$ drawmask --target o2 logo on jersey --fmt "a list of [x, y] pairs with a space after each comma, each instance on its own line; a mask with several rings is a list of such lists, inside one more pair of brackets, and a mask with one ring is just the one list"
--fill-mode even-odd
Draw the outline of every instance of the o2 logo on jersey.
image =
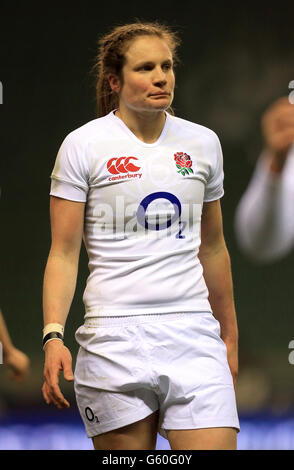
[[126, 200], [124, 196], [116, 194], [114, 203], [110, 204], [98, 202], [93, 211], [93, 215], [95, 222], [92, 229], [93, 233], [103, 237], [105, 236], [119, 240], [137, 238], [143, 239], [166, 238], [174, 237], [177, 239], [184, 239], [188, 237], [195, 236], [200, 230], [202, 207], [203, 204], [189, 201], [182, 203], [173, 193], [160, 191], [149, 194], [143, 198], [140, 203], [132, 202], [126, 205]]
[[[167, 229], [172, 225], [178, 220], [179, 226], [179, 231], [176, 236], [176, 238], [186, 238], [182, 234], [182, 230], [185, 228], [186, 222], [182, 222], [181, 219], [182, 208], [179, 199], [174, 195], [168, 192], [155, 192], [145, 197], [141, 202], [139, 206], [136, 214], [138, 223], [146, 229], [149, 230], [154, 230], [158, 231]], [[146, 218], [146, 213], [149, 205], [154, 201], [159, 199], [164, 199], [169, 201], [173, 205], [174, 209], [174, 214], [170, 217], [165, 217], [165, 220], [161, 221], [157, 219], [155, 223], [150, 222], [148, 215]]]

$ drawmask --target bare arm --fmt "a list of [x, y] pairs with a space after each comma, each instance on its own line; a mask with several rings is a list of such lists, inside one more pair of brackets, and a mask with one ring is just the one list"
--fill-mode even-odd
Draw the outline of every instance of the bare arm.
[[[43, 304], [44, 326], [50, 323], [59, 323], [65, 325], [75, 291], [80, 251], [83, 232], [84, 215], [85, 203], [75, 202], [51, 196], [50, 201], [50, 209], [52, 241], [44, 276], [43, 293]], [[59, 408], [69, 407], [69, 403], [65, 400], [58, 386], [58, 379], [59, 371], [63, 369], [65, 379], [71, 381], [73, 377], [70, 351], [58, 340], [52, 340], [45, 345], [45, 360], [44, 373], [45, 381], [42, 389], [44, 398], [48, 404], [52, 402]]]
[[233, 285], [232, 280], [230, 258], [223, 235], [222, 216], [220, 201], [215, 201], [204, 203], [203, 207], [201, 227], [201, 238], [202, 240], [199, 253], [199, 258], [203, 268], [204, 277], [209, 293], [209, 299], [214, 315], [220, 324], [221, 330], [221, 337], [226, 344], [228, 356], [228, 360], [234, 382], [236, 381], [238, 370], [238, 331], [236, 315], [233, 294]]
[[2, 344], [4, 356], [13, 346], [5, 321], [1, 309], [0, 312], [0, 341]]
[[29, 369], [30, 362], [28, 356], [21, 351], [15, 347], [12, 341], [1, 310], [0, 311], [0, 342], [2, 343], [4, 364], [7, 365], [10, 370], [11, 374], [11, 378], [16, 381], [21, 381], [27, 376]]
[[75, 290], [78, 268], [79, 257], [83, 233], [84, 209], [85, 203], [74, 202], [51, 196], [50, 201], [50, 210], [52, 241], [44, 276], [43, 293], [43, 301], [44, 325], [56, 322], [65, 325], [66, 319], [71, 305]]

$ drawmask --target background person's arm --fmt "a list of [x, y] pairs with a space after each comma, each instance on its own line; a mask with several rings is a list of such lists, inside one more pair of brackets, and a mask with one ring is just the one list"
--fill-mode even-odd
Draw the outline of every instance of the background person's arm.
[[13, 380], [18, 381], [23, 380], [27, 376], [30, 366], [30, 362], [28, 356], [24, 353], [15, 347], [12, 341], [5, 321], [1, 309], [0, 312], [0, 342], [2, 343], [3, 359], [5, 365], [9, 368], [10, 376]]
[[238, 329], [234, 302], [230, 258], [223, 235], [222, 216], [220, 200], [209, 202], [203, 204], [202, 218], [201, 223], [201, 244], [199, 252], [199, 258], [203, 268], [203, 274], [209, 293], [209, 299], [215, 318], [219, 321], [221, 329], [221, 337], [226, 345], [228, 360], [234, 383], [236, 382], [238, 371]]
[[[68, 315], [75, 291], [78, 271], [79, 257], [83, 233], [85, 203], [71, 201], [51, 196], [50, 201], [50, 209], [52, 240], [44, 276], [43, 293], [43, 305], [44, 327], [51, 323], [58, 323], [64, 326]], [[59, 371], [63, 370], [64, 378], [69, 381], [73, 381], [72, 361], [70, 352], [59, 339], [52, 339], [45, 346], [44, 384], [42, 390], [44, 398], [47, 404], [52, 402], [59, 408], [69, 407], [69, 403], [64, 397], [60, 390], [58, 383]]]
[[235, 217], [235, 231], [237, 240], [241, 249], [253, 259], [264, 262], [280, 258], [289, 252], [294, 244], [294, 144], [294, 106], [290, 104], [287, 98], [282, 98], [273, 104], [264, 114], [262, 121], [262, 126], [265, 148], [257, 164], [252, 178], [237, 207]]

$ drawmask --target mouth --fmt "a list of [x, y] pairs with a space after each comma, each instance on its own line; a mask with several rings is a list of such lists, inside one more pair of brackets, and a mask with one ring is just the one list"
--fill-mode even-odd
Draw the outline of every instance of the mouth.
[[158, 93], [153, 93], [148, 96], [162, 97], [165, 97], [170, 96], [170, 93], [166, 92], [156, 92]]

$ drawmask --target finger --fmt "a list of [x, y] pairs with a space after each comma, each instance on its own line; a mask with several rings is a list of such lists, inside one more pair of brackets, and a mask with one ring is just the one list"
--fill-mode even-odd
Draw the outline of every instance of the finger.
[[70, 406], [68, 401], [66, 400], [57, 384], [52, 384], [50, 388], [50, 394], [56, 406], [61, 408], [68, 407]]
[[42, 390], [43, 397], [45, 401], [48, 405], [52, 402], [51, 401], [47, 388], [47, 384], [44, 382], [42, 389]]
[[72, 362], [71, 357], [69, 357], [67, 356], [66, 358], [62, 360], [62, 367], [63, 371], [64, 379], [68, 381], [73, 381], [74, 379], [74, 375], [72, 369]]
[[54, 401], [53, 397], [51, 396], [50, 389], [47, 383], [45, 381], [42, 389], [43, 395], [45, 400], [48, 405], [52, 403], [53, 404], [55, 404]]
[[59, 382], [58, 377], [58, 373], [55, 367], [52, 371], [52, 369], [47, 369], [44, 373], [45, 382], [47, 386], [47, 392], [50, 397], [52, 402], [57, 406], [60, 401], [61, 403], [63, 397], [58, 384]]
[[65, 402], [59, 397], [57, 398], [55, 394], [55, 392], [53, 392], [50, 390], [49, 389], [48, 395], [50, 399], [51, 403], [52, 403], [59, 409], [61, 409], [67, 407]]
[[74, 379], [74, 375], [72, 369], [71, 364], [67, 365], [65, 365], [64, 368], [64, 376], [65, 380], [69, 381], [73, 381]]
[[65, 400], [62, 394], [58, 385], [58, 372], [56, 372], [56, 368], [52, 371], [48, 369], [47, 368], [44, 374], [45, 381], [47, 385], [47, 394], [53, 404], [59, 408], [66, 407], [68, 402]]

